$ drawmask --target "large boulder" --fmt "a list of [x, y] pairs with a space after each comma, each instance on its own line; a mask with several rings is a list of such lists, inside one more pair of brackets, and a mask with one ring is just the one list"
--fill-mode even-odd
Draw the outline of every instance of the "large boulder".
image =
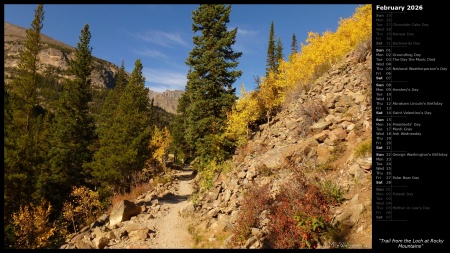
[[111, 213], [109, 218], [110, 222], [110, 226], [114, 226], [114, 225], [123, 221], [130, 220], [130, 218], [140, 213], [141, 211], [141, 207], [132, 202], [127, 200], [123, 200], [114, 205]]

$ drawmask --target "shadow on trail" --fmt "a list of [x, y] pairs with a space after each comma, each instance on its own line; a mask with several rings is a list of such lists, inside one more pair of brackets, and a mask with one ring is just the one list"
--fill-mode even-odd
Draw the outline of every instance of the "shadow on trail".
[[169, 166], [172, 170], [181, 171], [191, 171], [193, 170], [191, 166], [187, 165], [183, 165], [183, 166], [176, 164], [172, 164]]
[[[162, 203], [165, 203], [176, 204], [180, 202], [187, 201], [190, 196], [190, 194], [182, 195], [176, 195], [170, 192], [157, 199]], [[182, 170], [188, 172], [187, 173], [176, 175], [174, 175], [174, 179], [176, 179], [180, 181], [187, 181], [191, 180], [195, 178], [197, 174], [197, 171], [195, 171], [189, 168], [190, 169], [186, 169]]]
[[169, 193], [165, 195], [158, 199], [160, 201], [158, 202], [165, 203], [176, 204], [180, 202], [186, 201], [190, 197], [189, 193], [188, 195], [174, 195], [173, 193]]
[[197, 171], [193, 171], [192, 169], [190, 174], [176, 175], [173, 177], [181, 181], [187, 181], [193, 179], [194, 179], [197, 174]]

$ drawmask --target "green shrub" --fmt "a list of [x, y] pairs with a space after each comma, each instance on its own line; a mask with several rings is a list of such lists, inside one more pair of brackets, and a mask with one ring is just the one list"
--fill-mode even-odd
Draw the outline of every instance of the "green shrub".
[[209, 160], [211, 161], [207, 161], [199, 162], [197, 166], [196, 165], [198, 172], [199, 170], [200, 186], [200, 190], [203, 191], [210, 189], [214, 184], [214, 180], [219, 173], [223, 173], [225, 174], [232, 170], [232, 165], [230, 160], [228, 160], [224, 162], [218, 162], [215, 160]]
[[355, 157], [356, 158], [368, 156], [372, 154], [372, 138], [370, 138], [363, 141], [356, 147], [354, 151]]
[[340, 203], [344, 200], [342, 191], [341, 191], [340, 187], [331, 181], [327, 180], [319, 185], [323, 194], [327, 197], [331, 204], [332, 203], [338, 204]]

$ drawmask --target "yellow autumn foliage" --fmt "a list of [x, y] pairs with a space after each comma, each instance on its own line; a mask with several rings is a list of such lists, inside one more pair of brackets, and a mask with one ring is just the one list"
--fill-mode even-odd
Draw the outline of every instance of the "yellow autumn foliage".
[[283, 83], [275, 85], [282, 87], [292, 88], [297, 85], [301, 85], [309, 82], [316, 70], [323, 65], [330, 67], [341, 59], [346, 54], [355, 48], [361, 42], [368, 39], [372, 36], [372, 5], [361, 5], [356, 9], [355, 13], [352, 17], [345, 19], [340, 18], [338, 27], [335, 33], [328, 30], [320, 35], [314, 32], [309, 32], [306, 40], [307, 44], [301, 43], [301, 51], [290, 56], [290, 61], [282, 61], [279, 65], [277, 82]]
[[247, 92], [241, 92], [241, 96], [236, 103], [231, 112], [228, 116], [226, 137], [236, 142], [238, 147], [246, 143], [249, 136], [248, 126], [252, 124], [263, 117], [269, 122], [272, 114], [281, 107], [286, 98], [286, 94], [292, 91], [296, 86], [310, 84], [314, 77], [335, 64], [360, 43], [371, 38], [372, 34], [372, 4], [362, 5], [357, 7], [354, 14], [349, 18], [339, 20], [339, 25], [335, 33], [329, 30], [320, 34], [313, 32], [309, 32], [306, 40], [306, 44], [301, 43], [301, 48], [300, 52], [291, 54], [288, 61], [280, 60], [278, 70], [270, 73], [265, 77], [261, 79], [258, 90]]
[[166, 126], [162, 129], [160, 129], [156, 126], [155, 125], [154, 129], [149, 145], [149, 147], [151, 151], [151, 156], [150, 160], [155, 161], [159, 164], [165, 169], [165, 161], [169, 145], [171, 142], [172, 138], [169, 130]]
[[32, 204], [28, 206], [22, 206], [19, 211], [13, 214], [13, 224], [15, 228], [15, 235], [17, 239], [15, 243], [14, 247], [20, 249], [41, 249], [48, 248], [51, 243], [50, 239], [55, 233], [56, 228], [49, 224], [49, 216], [51, 209], [51, 205], [44, 199], [42, 199], [40, 205], [36, 206]]
[[246, 92], [243, 85], [242, 85], [240, 93], [241, 93], [240, 97], [237, 101], [228, 115], [227, 120], [227, 124], [225, 133], [225, 137], [235, 142], [239, 146], [247, 142], [248, 137], [250, 133], [249, 127], [251, 123], [256, 121], [260, 116], [261, 109], [260, 111], [258, 100], [255, 92]]
[[277, 82], [277, 73], [273, 71], [270, 71], [267, 77], [263, 78], [258, 91], [257, 95], [259, 103], [259, 108], [264, 112], [269, 123], [272, 113], [275, 111], [281, 106], [284, 101], [284, 93], [285, 87], [283, 82]]
[[99, 200], [99, 196], [98, 192], [93, 191], [84, 186], [79, 187], [73, 187], [70, 196], [72, 201], [68, 201], [63, 204], [63, 215], [66, 220], [71, 222], [76, 233], [78, 225], [84, 225], [89, 222], [93, 221], [93, 220], [101, 209], [101, 204]]

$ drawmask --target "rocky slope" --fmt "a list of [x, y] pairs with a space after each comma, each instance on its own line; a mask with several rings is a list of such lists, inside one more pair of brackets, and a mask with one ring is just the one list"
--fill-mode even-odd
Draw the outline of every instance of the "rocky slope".
[[[214, 186], [208, 191], [203, 193], [195, 192], [198, 187], [198, 176], [194, 181], [192, 196], [181, 195], [177, 190], [181, 180], [175, 180], [164, 185], [160, 185], [137, 199], [129, 201], [131, 213], [126, 214], [124, 208], [120, 217], [104, 215], [100, 220], [73, 237], [62, 248], [158, 248], [154, 243], [164, 224], [156, 222], [158, 213], [169, 208], [163, 201], [169, 201], [183, 203], [179, 207], [179, 222], [188, 227], [197, 248], [236, 248], [230, 243], [234, 237], [233, 230], [242, 214], [242, 205], [247, 192], [255, 185], [269, 185], [270, 194], [277, 195], [282, 185], [289, 185], [297, 172], [301, 170], [310, 178], [320, 182], [331, 182], [342, 196], [342, 202], [331, 207], [332, 223], [340, 228], [333, 238], [329, 238], [321, 243], [317, 248], [372, 248], [372, 159], [371, 152], [358, 152], [364, 143], [371, 142], [372, 132], [371, 70], [372, 63], [371, 44], [367, 43], [346, 56], [346, 58], [319, 78], [308, 88], [296, 90], [288, 99], [283, 108], [271, 122], [260, 126], [260, 130], [256, 132], [246, 146], [236, 151], [231, 172], [215, 175]], [[268, 226], [272, 222], [267, 209], [259, 213], [258, 224], [251, 231], [241, 248], [267, 248]], [[168, 245], [164, 248], [173, 248], [175, 245]]]
[[[275, 194], [282, 185], [288, 185], [296, 172], [287, 167], [292, 167], [305, 171], [308, 176], [322, 182], [329, 182], [339, 188], [343, 199], [342, 203], [331, 208], [334, 224], [341, 223], [341, 230], [334, 240], [329, 240], [318, 246], [325, 248], [371, 248], [372, 220], [371, 208], [372, 202], [372, 161], [371, 152], [357, 156], [355, 150], [372, 137], [371, 71], [372, 61], [371, 47], [369, 43], [346, 56], [345, 60], [336, 65], [321, 77], [308, 89], [297, 90], [288, 100], [282, 111], [276, 116], [270, 124], [261, 125], [259, 130], [245, 147], [237, 151], [233, 159], [235, 170], [225, 175], [218, 175], [213, 189], [199, 198], [191, 215], [196, 219], [197, 234], [207, 238], [228, 238], [211, 246], [227, 248], [232, 235], [231, 230], [240, 214], [240, 206], [246, 191], [253, 185], [270, 185], [270, 192]], [[255, 227], [243, 247], [248, 248], [263, 248], [267, 235], [268, 218], [267, 212], [260, 213], [259, 226]], [[204, 245], [212, 245], [208, 241]]]

